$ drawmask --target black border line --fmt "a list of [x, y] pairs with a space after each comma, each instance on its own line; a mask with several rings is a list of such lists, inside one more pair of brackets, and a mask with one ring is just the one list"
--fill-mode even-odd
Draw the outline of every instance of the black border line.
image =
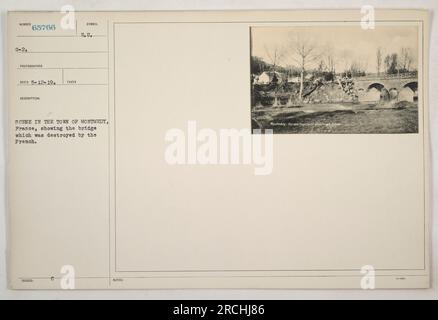
[[108, 138], [108, 242], [109, 240], [108, 249], [108, 263], [109, 261], [108, 268], [108, 285], [111, 286], [111, 156], [110, 152], [111, 150], [111, 130], [110, 126], [111, 122], [110, 115], [111, 115], [110, 110], [111, 107], [110, 102], [110, 73], [109, 75], [110, 69], [110, 52], [109, 48], [110, 44], [109, 33], [109, 27], [111, 21], [107, 20], [107, 53], [108, 51], [107, 60], [107, 103], [108, 103], [107, 107], [107, 111], [108, 131], [107, 130]]
[[[114, 248], [115, 272], [120, 273], [124, 272], [131, 273], [157, 273], [162, 272], [184, 273], [197, 272], [201, 273], [206, 272], [292, 272], [320, 272], [328, 271], [332, 272], [343, 271], [360, 271], [360, 269], [321, 269], [313, 270], [309, 269], [297, 270], [299, 269], [291, 270], [173, 270], [131, 271], [117, 270], [117, 228], [116, 223], [117, 219], [116, 194], [116, 142], [116, 94], [115, 59], [116, 55], [115, 46], [116, 39], [115, 32], [115, 26], [119, 24], [190, 24], [194, 23], [207, 24], [220, 24], [227, 23], [234, 24], [241, 23], [246, 24], [250, 23], [261, 24], [288, 23], [357, 23], [361, 21], [344, 20], [332, 21], [312, 21], [307, 21], [194, 21], [156, 21], [122, 22], [113, 22], [113, 72], [114, 78], [113, 89], [114, 99], [113, 104], [114, 126], [114, 237], [115, 235]], [[425, 114], [424, 109], [424, 32], [424, 20], [375, 20], [375, 22], [421, 22], [422, 34], [422, 67], [423, 71], [422, 78], [422, 93], [423, 99], [422, 103], [423, 113], [422, 119], [423, 129], [423, 184], [425, 187], [424, 149], [424, 118]], [[427, 270], [426, 265], [426, 252], [425, 211], [426, 189], [424, 189], [424, 206], [423, 210], [424, 218], [424, 230], [423, 234], [424, 238], [424, 265], [423, 269], [375, 269], [375, 271], [423, 271]], [[387, 276], [406, 276], [408, 275], [396, 274], [394, 275], [384, 275]], [[280, 277], [295, 277], [293, 276], [285, 275]], [[428, 274], [416, 276], [430, 276]], [[249, 29], [257, 26], [248, 26]], [[326, 277], [324, 274], [318, 277]], [[340, 275], [331, 275], [335, 277]], [[301, 276], [305, 278], [310, 276]], [[271, 276], [262, 276], [265, 277], [273, 277]], [[143, 278], [141, 277], [133, 277], [136, 278]]]

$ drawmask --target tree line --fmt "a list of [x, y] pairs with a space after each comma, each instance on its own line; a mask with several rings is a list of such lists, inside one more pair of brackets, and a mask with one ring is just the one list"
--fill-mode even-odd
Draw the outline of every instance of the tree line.
[[413, 61], [413, 56], [410, 48], [405, 47], [401, 49], [400, 53], [393, 53], [387, 54], [383, 59], [382, 49], [378, 48], [376, 53], [377, 65], [377, 74], [380, 74], [382, 70], [381, 69], [383, 65], [385, 74], [401, 74], [410, 72], [415, 71], [412, 67]]
[[[322, 46], [318, 44], [309, 37], [303, 37], [299, 34], [291, 34], [286, 46], [279, 46], [264, 47], [265, 51], [265, 55], [264, 59], [255, 56], [251, 56], [251, 73], [257, 75], [267, 71], [273, 71], [282, 73], [288, 77], [299, 77], [300, 81], [299, 97], [302, 99], [305, 79], [305, 74], [310, 72], [316, 77], [329, 81], [334, 81], [337, 75], [350, 78], [354, 77], [365, 76], [369, 68], [367, 59], [360, 60], [355, 60], [351, 58], [351, 54], [346, 50], [337, 53], [331, 46]], [[403, 48], [400, 53], [390, 53], [384, 56], [382, 48], [378, 48], [376, 53], [377, 75], [383, 71], [387, 74], [393, 74], [411, 72], [413, 64], [413, 56], [409, 48]], [[285, 60], [292, 63], [286, 66], [284, 65]], [[337, 72], [338, 67], [343, 72]]]

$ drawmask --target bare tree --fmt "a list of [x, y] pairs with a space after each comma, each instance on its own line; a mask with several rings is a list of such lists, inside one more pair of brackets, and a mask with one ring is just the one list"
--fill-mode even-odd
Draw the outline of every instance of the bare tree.
[[376, 54], [377, 62], [377, 74], [380, 75], [381, 68], [382, 64], [382, 51], [380, 47], [377, 50]]
[[353, 60], [348, 70], [348, 73], [349, 71], [351, 77], [357, 77], [364, 76], [366, 72], [367, 66], [368, 64], [366, 60]]
[[311, 41], [311, 38], [306, 38], [302, 37], [298, 34], [290, 34], [291, 41], [291, 45], [293, 53], [292, 58], [298, 65], [300, 69], [300, 86], [299, 97], [301, 101], [303, 97], [304, 83], [304, 77], [306, 70], [308, 66], [316, 61], [321, 55], [317, 50], [316, 44]]
[[269, 60], [269, 63], [271, 63], [273, 67], [273, 71], [275, 72], [276, 70], [276, 66], [280, 63], [284, 56], [284, 50], [282, 47], [276, 46], [269, 48], [266, 45], [264, 46], [265, 52]]
[[409, 48], [403, 48], [401, 49], [400, 60], [400, 66], [403, 71], [410, 71], [410, 69], [412, 62], [412, 57], [411, 52]]
[[400, 68], [399, 58], [397, 53], [391, 53], [393, 54], [389, 54], [385, 57], [384, 61], [386, 68], [386, 73], [389, 74], [395, 74], [399, 73], [399, 66]]
[[335, 59], [332, 53], [330, 52], [327, 56], [327, 64], [329, 71], [330, 72], [334, 74], [336, 73], [336, 64]]
[[326, 67], [327, 71], [335, 75], [336, 71], [336, 61], [334, 51], [331, 45], [326, 45], [323, 51], [324, 51], [323, 55], [325, 60], [324, 60]]
[[341, 65], [341, 69], [343, 69], [344, 76], [347, 76], [347, 73], [350, 68], [352, 64], [352, 60], [351, 56], [352, 56], [350, 51], [346, 49], [345, 49], [341, 51], [340, 51], [338, 55], [339, 62]]

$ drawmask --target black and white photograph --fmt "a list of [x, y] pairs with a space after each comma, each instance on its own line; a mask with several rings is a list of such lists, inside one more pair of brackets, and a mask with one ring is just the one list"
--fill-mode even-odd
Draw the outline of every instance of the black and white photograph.
[[145, 315], [158, 319], [280, 319], [295, 312], [293, 299], [308, 312], [308, 300], [322, 300], [324, 313], [330, 312], [330, 300], [401, 300], [438, 299], [438, 228], [436, 186], [438, 182], [438, 107], [437, 76], [438, 24], [433, 21], [438, 11], [438, 1], [361, 0], [275, 0], [167, 1], [109, 0], [1, 0], [0, 7], [2, 40], [0, 44], [2, 108], [0, 191], [0, 300], [152, 300], [141, 307]]
[[418, 81], [419, 63], [418, 27], [407, 25], [376, 25], [374, 29], [365, 29], [359, 23], [347, 25], [295, 26], [252, 27], [250, 31], [251, 51], [251, 117], [252, 129], [272, 129], [273, 133], [286, 134], [298, 133], [323, 134], [339, 133], [346, 134], [377, 134], [418, 133], [419, 127]]

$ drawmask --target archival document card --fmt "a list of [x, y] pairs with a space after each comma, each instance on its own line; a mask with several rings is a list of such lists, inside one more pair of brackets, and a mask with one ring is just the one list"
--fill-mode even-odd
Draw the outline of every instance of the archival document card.
[[369, 10], [164, 12], [9, 12], [7, 20], [8, 115], [8, 258], [10, 287], [16, 289], [250, 288], [429, 288], [429, 145], [428, 118], [428, 12], [420, 10]]

